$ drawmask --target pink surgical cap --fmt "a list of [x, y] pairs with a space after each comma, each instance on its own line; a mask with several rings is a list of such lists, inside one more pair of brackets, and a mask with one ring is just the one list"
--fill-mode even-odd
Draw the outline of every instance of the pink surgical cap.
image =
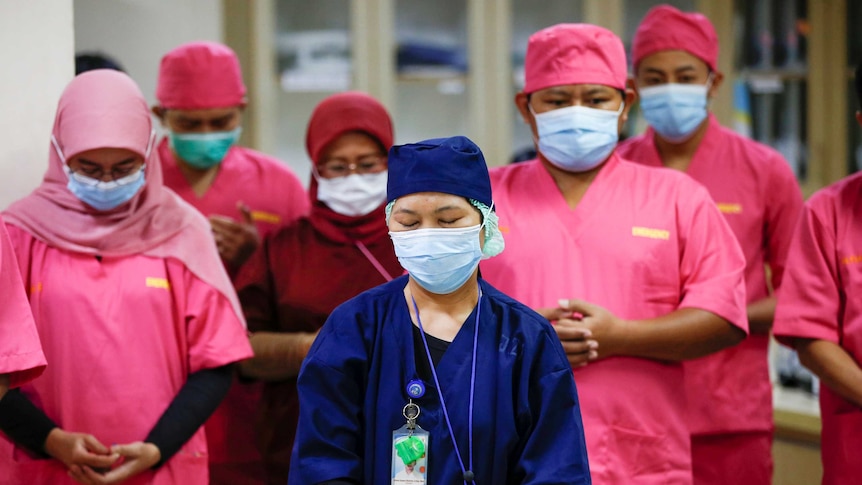
[[531, 93], [548, 87], [573, 84], [599, 84], [621, 89], [626, 89], [627, 67], [625, 51], [621, 40], [609, 30], [591, 24], [559, 24], [539, 31], [530, 36], [528, 43], [525, 62], [525, 80], [524, 93]]
[[167, 53], [161, 60], [156, 96], [162, 107], [170, 109], [205, 109], [231, 107], [246, 104], [246, 88], [243, 82], [239, 62], [234, 52], [226, 46], [218, 43], [201, 41], [182, 45]]
[[633, 65], [636, 69], [642, 59], [657, 52], [667, 50], [681, 50], [689, 53], [704, 61], [713, 71], [717, 71], [717, 63], [719, 47], [717, 35], [713, 26], [706, 16], [698, 13], [685, 13], [669, 5], [661, 5], [651, 9], [642, 20], [635, 33], [632, 46]]

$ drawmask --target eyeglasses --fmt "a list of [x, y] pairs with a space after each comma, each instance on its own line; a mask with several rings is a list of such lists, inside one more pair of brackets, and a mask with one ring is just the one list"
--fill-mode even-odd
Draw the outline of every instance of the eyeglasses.
[[[65, 165], [68, 175], [84, 185], [95, 186], [101, 183], [113, 183], [120, 186], [127, 185], [137, 181], [139, 175], [145, 173], [146, 163], [139, 166], [132, 165], [116, 167], [107, 172], [100, 167], [96, 168], [86, 168], [82, 167], [77, 170], [72, 170]], [[110, 181], [103, 181], [106, 174], [110, 175]]]
[[372, 156], [364, 156], [351, 163], [343, 159], [330, 159], [316, 166], [321, 176], [328, 178], [333, 178], [346, 176], [352, 173], [365, 174], [370, 174], [379, 173], [387, 169], [387, 158], [382, 156], [374, 155]]

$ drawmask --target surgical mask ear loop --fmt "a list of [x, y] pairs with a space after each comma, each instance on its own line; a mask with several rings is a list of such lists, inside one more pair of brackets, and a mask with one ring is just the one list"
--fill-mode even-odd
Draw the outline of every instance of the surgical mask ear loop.
[[144, 158], [145, 164], [151, 153], [155, 143], [156, 137], [156, 130], [151, 128], [151, 130], [146, 150], [145, 151]]
[[63, 153], [55, 136], [52, 133], [51, 137], [51, 141], [56, 153], [60, 159], [63, 164], [66, 165], [66, 159]]

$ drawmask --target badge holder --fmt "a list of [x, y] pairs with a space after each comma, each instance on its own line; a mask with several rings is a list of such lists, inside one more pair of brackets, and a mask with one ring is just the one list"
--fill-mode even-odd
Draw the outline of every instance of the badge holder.
[[392, 454], [391, 485], [427, 485], [427, 472], [429, 433], [416, 424], [416, 420], [421, 412], [419, 406], [410, 399], [401, 412], [407, 421], [405, 425], [398, 429], [393, 431], [392, 446]]

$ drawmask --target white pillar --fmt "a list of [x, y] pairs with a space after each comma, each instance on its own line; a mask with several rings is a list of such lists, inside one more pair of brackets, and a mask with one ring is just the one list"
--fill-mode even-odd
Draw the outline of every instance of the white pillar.
[[2, 112], [0, 119], [0, 170], [4, 174], [0, 179], [0, 209], [4, 209], [12, 202], [31, 192], [39, 183], [46, 170], [50, 136], [56, 105], [62, 91], [74, 74], [74, 46], [72, 1], [64, 0], [29, 0], [0, 3], [0, 56], [3, 66], [0, 78], [0, 105]]

